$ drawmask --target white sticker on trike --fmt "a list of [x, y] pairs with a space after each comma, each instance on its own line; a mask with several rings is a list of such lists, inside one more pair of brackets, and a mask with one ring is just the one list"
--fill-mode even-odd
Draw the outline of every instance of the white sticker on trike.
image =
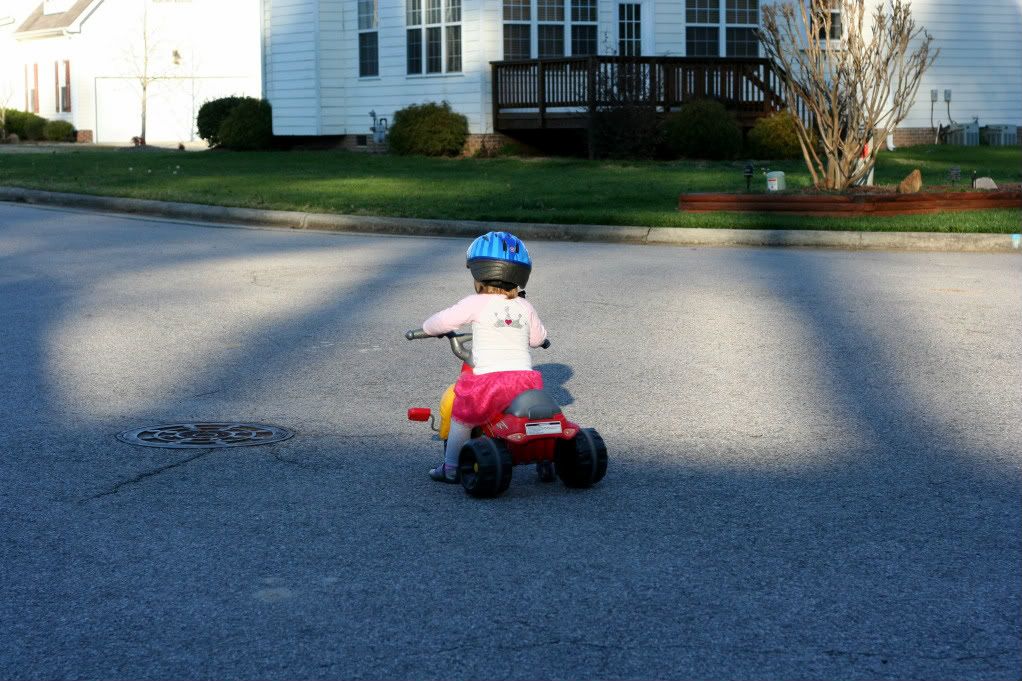
[[562, 426], [560, 422], [556, 421], [552, 422], [534, 422], [525, 424], [526, 435], [539, 435], [558, 434], [562, 433]]

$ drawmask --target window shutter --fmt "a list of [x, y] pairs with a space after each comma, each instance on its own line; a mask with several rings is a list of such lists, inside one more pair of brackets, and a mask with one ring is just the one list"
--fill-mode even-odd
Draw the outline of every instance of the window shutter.
[[65, 71], [65, 78], [67, 102], [66, 111], [71, 113], [72, 109], [72, 89], [71, 82], [70, 61], [64, 61]]

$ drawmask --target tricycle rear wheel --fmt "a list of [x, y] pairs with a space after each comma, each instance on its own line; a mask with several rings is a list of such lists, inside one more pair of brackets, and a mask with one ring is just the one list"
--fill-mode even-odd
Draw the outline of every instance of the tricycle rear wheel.
[[600, 481], [606, 474], [608, 459], [606, 446], [602, 438], [594, 428], [583, 429], [571, 440], [558, 442], [555, 458], [555, 468], [557, 475], [568, 488], [588, 488]]
[[469, 495], [479, 498], [490, 498], [498, 496], [508, 489], [512, 478], [513, 458], [505, 443], [485, 436], [470, 439], [463, 447], [459, 455], [459, 475], [462, 486]]

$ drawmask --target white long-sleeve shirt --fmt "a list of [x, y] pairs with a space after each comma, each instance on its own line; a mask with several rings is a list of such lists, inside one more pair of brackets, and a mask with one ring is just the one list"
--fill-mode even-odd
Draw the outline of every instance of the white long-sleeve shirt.
[[529, 347], [539, 347], [547, 337], [547, 332], [532, 305], [523, 298], [508, 299], [501, 294], [475, 294], [467, 297], [452, 306], [433, 315], [423, 323], [422, 328], [427, 334], [438, 335], [454, 331], [466, 324], [471, 324], [473, 336], [472, 343], [473, 373], [480, 374], [502, 371], [527, 371], [533, 369]]

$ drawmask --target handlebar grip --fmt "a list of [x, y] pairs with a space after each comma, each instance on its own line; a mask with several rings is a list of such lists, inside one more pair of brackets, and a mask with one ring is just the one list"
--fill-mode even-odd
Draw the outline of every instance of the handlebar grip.
[[543, 343], [541, 344], [540, 348], [544, 349], [548, 349], [551, 345], [551, 343], [549, 339], [545, 339]]
[[412, 340], [429, 338], [433, 337], [420, 328], [418, 329], [410, 330], [405, 333], [405, 338], [408, 340]]

